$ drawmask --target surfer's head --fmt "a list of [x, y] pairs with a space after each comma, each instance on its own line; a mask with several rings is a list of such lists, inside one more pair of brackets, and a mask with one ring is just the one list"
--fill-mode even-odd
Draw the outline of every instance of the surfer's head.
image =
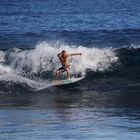
[[64, 49], [62, 52], [62, 55], [66, 55], [66, 51]]

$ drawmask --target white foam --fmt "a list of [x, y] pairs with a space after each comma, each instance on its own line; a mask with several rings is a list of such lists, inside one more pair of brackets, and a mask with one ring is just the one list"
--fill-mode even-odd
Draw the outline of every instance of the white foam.
[[0, 51], [0, 62], [5, 62], [5, 53], [2, 51]]
[[8, 73], [12, 73], [12, 69], [8, 66], [4, 64], [5, 62], [5, 51], [0, 51], [0, 75], [2, 75]]
[[5, 65], [0, 64], [0, 75], [8, 73], [12, 73], [12, 69], [8, 66], [3, 66]]
[[71, 68], [72, 72], [75, 71], [79, 71], [83, 72], [88, 68], [89, 68], [96, 71], [97, 70], [101, 71], [105, 70], [110, 66], [112, 62], [116, 62], [118, 58], [116, 56], [113, 50], [114, 49], [108, 48], [101, 49], [97, 48], [89, 48], [81, 46], [78, 47], [74, 46], [70, 46], [62, 44], [61, 46], [57, 47], [52, 44], [50, 44], [43, 42], [45, 43], [38, 44], [34, 50], [28, 50], [21, 52], [20, 52], [17, 54], [12, 54], [13, 63], [12, 61], [11, 65], [14, 69], [15, 65], [17, 69], [22, 69], [26, 67], [27, 68], [32, 72], [36, 73], [46, 71], [53, 71], [60, 66], [60, 65], [59, 61], [57, 57], [57, 53], [62, 52], [60, 51], [65, 50], [69, 53], [74, 53], [81, 52], [82, 54], [82, 56], [75, 56], [71, 58]]
[[[74, 46], [66, 45], [62, 43], [58, 44], [54, 44], [43, 42], [44, 43], [37, 44], [36, 48], [31, 50], [25, 50], [21, 51], [14, 50], [10, 52], [7, 52], [7, 58], [2, 58], [7, 60], [4, 61], [8, 61], [8, 66], [2, 65], [0, 65], [0, 73], [4, 74], [8, 72], [9, 76], [6, 76], [5, 80], [7, 79], [11, 80], [18, 81], [25, 83], [26, 82], [29, 86], [34, 88], [39, 89], [46, 87], [46, 81], [39, 79], [38, 78], [36, 82], [35, 79], [30, 79], [30, 75], [34, 73], [40, 73], [44, 72], [49, 71], [53, 73], [56, 69], [60, 67], [61, 65], [57, 56], [57, 54], [63, 50], [66, 50], [68, 54], [69, 53], [82, 53], [82, 56], [75, 56], [71, 58], [70, 57], [71, 65], [71, 73], [73, 74], [79, 72], [80, 72], [84, 75], [87, 69], [90, 69], [96, 71], [102, 71], [106, 70], [110, 67], [112, 63], [117, 62], [118, 59], [112, 48], [101, 48], [103, 49], [92, 47], [94, 48], [89, 48], [82, 46]], [[50, 79], [48, 78], [50, 77], [45, 77], [46, 80]], [[27, 72], [28, 74], [28, 79], [26, 76]], [[12, 75], [12, 78], [10, 78], [10, 74]], [[4, 77], [0, 77], [3, 79], [4, 81]], [[39, 81], [42, 80], [41, 82]]]
[[0, 81], [9, 81], [14, 82], [18, 84], [26, 84], [31, 88], [32, 88], [33, 91], [37, 91], [40, 90], [45, 89], [51, 86], [51, 83], [50, 82], [46, 80], [47, 81], [37, 81], [33, 80], [23, 77], [13, 74], [3, 74], [5, 75], [0, 75]]

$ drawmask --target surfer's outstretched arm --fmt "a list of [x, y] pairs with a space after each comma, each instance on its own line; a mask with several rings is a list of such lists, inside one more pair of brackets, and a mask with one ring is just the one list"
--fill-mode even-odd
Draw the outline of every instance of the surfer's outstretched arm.
[[70, 56], [81, 55], [83, 54], [81, 53], [72, 53], [67, 56]]

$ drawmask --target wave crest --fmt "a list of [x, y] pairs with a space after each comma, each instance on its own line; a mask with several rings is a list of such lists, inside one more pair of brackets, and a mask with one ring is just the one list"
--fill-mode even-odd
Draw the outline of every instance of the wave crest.
[[[97, 71], [103, 71], [108, 70], [111, 66], [113, 64], [117, 62], [118, 60], [118, 56], [117, 58], [116, 54], [112, 48], [89, 48], [82, 46], [72, 46], [61, 43], [59, 43], [53, 44], [44, 42], [37, 45], [35, 49], [25, 50], [23, 50], [15, 48], [5, 51], [6, 52], [1, 51], [0, 55], [2, 54], [4, 60], [2, 66], [3, 64], [3, 68], [8, 74], [12, 73], [11, 74], [19, 77], [28, 78], [25, 80], [29, 80], [30, 82], [27, 82], [28, 85], [32, 87], [32, 82], [30, 80], [33, 80], [39, 83], [40, 79], [42, 81], [41, 82], [45, 81], [44, 84], [46, 83], [46, 80], [54, 79], [54, 75], [53, 74], [56, 69], [61, 66], [57, 56], [57, 54], [63, 50], [65, 50], [69, 53], [74, 53], [81, 52], [83, 56], [75, 56], [70, 58], [71, 68], [71, 74], [74, 75], [79, 73], [83, 75], [85, 75], [88, 68], [89, 69], [94, 72]], [[1, 69], [0, 72], [1, 76], [1, 80], [5, 80], [4, 77], [5, 72]], [[21, 82], [21, 78], [16, 78], [16, 80]], [[38, 88], [40, 86], [34, 86], [34, 88]]]

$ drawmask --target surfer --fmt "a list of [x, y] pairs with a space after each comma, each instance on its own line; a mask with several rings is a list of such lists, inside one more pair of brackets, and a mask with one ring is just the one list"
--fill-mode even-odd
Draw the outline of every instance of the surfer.
[[71, 78], [70, 77], [70, 65], [68, 61], [68, 58], [72, 56], [78, 55], [82, 55], [82, 53], [75, 53], [67, 54], [67, 53], [64, 49], [62, 52], [57, 55], [58, 56], [60, 61], [62, 65], [62, 68], [61, 66], [58, 70], [57, 68], [56, 74], [56, 78], [58, 78], [60, 73], [61, 72], [65, 72], [66, 70], [67, 75], [67, 79]]

